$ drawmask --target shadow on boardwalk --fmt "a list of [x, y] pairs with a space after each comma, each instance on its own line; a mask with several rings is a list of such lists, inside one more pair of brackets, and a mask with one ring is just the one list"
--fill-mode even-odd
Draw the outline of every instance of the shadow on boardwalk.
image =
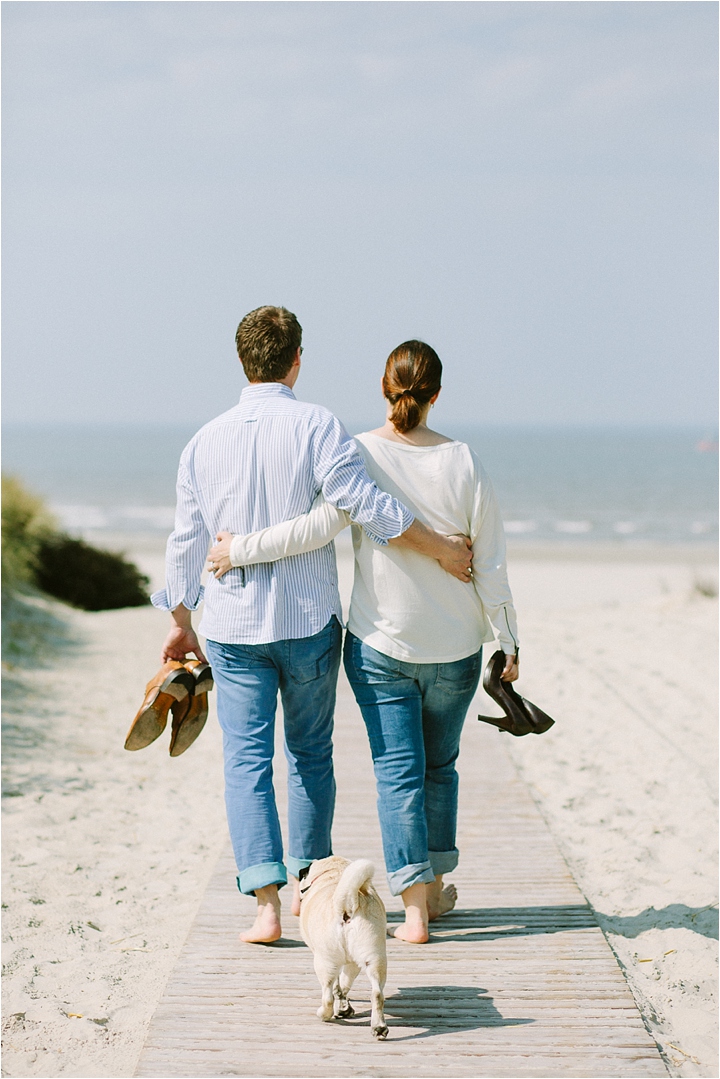
[[[593, 928], [597, 928], [597, 922], [591, 908], [584, 904], [568, 904], [525, 907], [499, 907], [468, 909], [456, 909], [431, 926], [431, 934], [428, 945], [454, 942], [489, 941], [516, 936], [541, 935]], [[401, 922], [404, 916], [399, 912], [389, 912], [388, 923]]]
[[[423, 986], [401, 987], [386, 999], [385, 1010], [386, 1022], [390, 1028], [425, 1027], [421, 1031], [392, 1039], [395, 1043], [415, 1041], [453, 1032], [477, 1030], [482, 1028], [527, 1025], [536, 1021], [531, 1018], [504, 1018], [485, 989], [475, 986]], [[344, 1025], [359, 1025], [357, 1021], [366, 1021], [361, 1025], [369, 1025], [370, 1009], [361, 1012], [356, 1011], [355, 1020], [334, 1020]]]

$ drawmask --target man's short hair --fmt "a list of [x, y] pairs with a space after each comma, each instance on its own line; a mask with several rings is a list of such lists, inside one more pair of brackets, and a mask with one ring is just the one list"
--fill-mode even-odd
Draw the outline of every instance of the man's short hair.
[[239, 324], [235, 338], [237, 350], [247, 378], [252, 382], [269, 382], [283, 379], [290, 371], [301, 343], [302, 329], [295, 315], [283, 307], [263, 306], [248, 313]]

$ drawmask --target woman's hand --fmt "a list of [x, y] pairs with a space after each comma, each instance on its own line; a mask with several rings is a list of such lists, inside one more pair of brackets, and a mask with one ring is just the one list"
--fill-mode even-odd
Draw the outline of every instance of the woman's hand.
[[217, 543], [211, 548], [208, 558], [208, 570], [218, 579], [231, 569], [233, 568], [230, 561], [230, 548], [233, 538], [233, 534], [229, 532], [219, 532], [216, 537]]
[[501, 681], [512, 682], [518, 679], [519, 675], [519, 664], [516, 654], [505, 654], [505, 666], [500, 676]]

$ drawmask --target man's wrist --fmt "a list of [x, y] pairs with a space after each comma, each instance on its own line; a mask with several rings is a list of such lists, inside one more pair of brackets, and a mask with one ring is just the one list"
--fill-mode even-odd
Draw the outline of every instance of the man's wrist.
[[408, 546], [415, 550], [434, 558], [440, 557], [444, 552], [447, 539], [415, 518], [409, 527], [398, 539], [402, 539], [403, 544]]
[[192, 630], [192, 612], [187, 608], [181, 604], [171, 612], [171, 616], [176, 625], [185, 630]]

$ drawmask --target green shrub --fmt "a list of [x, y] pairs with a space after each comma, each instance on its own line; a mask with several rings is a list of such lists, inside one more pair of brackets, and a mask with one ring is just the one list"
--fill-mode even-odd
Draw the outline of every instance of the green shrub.
[[59, 533], [44, 540], [39, 547], [36, 583], [43, 591], [74, 606], [93, 611], [145, 605], [149, 602], [148, 585], [150, 580], [140, 572], [135, 565], [119, 554], [95, 548], [81, 540]]
[[15, 589], [19, 586], [33, 583], [38, 563], [38, 551], [43, 540], [53, 532], [55, 525], [41, 500], [27, 491], [14, 477], [2, 475], [2, 591]]
[[93, 611], [145, 605], [149, 602], [148, 587], [150, 580], [122, 555], [93, 547], [58, 530], [40, 499], [26, 491], [18, 481], [11, 477], [2, 477], [2, 589], [11, 594], [33, 585], [49, 595], [80, 608]]

